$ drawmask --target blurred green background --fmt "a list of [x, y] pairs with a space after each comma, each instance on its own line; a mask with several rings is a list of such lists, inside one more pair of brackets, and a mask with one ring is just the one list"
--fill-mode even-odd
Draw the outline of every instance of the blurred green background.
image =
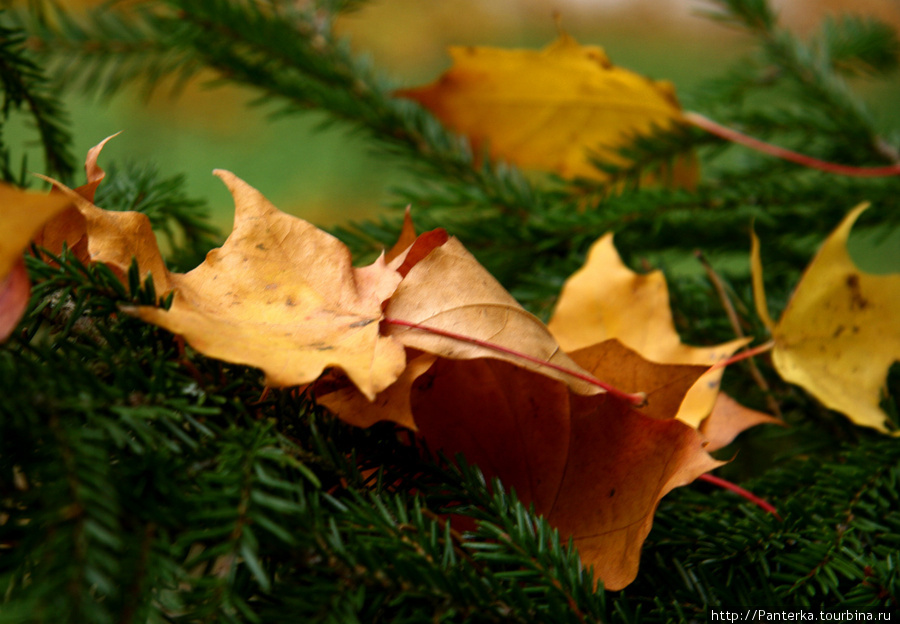
[[[71, 92], [65, 95], [75, 134], [75, 153], [81, 155], [106, 136], [122, 131], [105, 149], [101, 163], [131, 161], [156, 164], [165, 175], [184, 174], [190, 195], [205, 199], [213, 210], [216, 225], [225, 231], [230, 229], [232, 206], [229, 194], [210, 172], [217, 167], [230, 170], [263, 192], [277, 207], [324, 226], [377, 214], [383, 207], [392, 184], [401, 183], [407, 175], [398, 162], [373, 156], [365, 140], [341, 127], [316, 131], [322, 118], [312, 114], [269, 121], [266, 107], [248, 107], [254, 95], [231, 88], [212, 88], [196, 80], [174, 99], [163, 88], [147, 101], [135, 90], [107, 100], [90, 100]], [[449, 65], [446, 45], [469, 44], [540, 48], [556, 38], [557, 22], [580, 42], [603, 46], [613, 62], [653, 78], [672, 80], [687, 107], [692, 105], [691, 90], [705, 79], [717, 75], [749, 49], [749, 40], [697, 14], [711, 5], [701, 0], [455, 0], [374, 0], [341, 21], [339, 30], [351, 39], [358, 53], [371, 55], [376, 66], [399, 87], [431, 81]], [[826, 13], [847, 10], [875, 15], [900, 25], [900, 3], [895, 0], [794, 0], [778, 3], [785, 24], [802, 32], [811, 31]], [[895, 79], [892, 84], [860, 83], [888, 133], [900, 127], [897, 106], [899, 90]], [[62, 2], [79, 9], [98, 2]], [[29, 161], [31, 169], [41, 171], [37, 155]], [[35, 138], [22, 129], [23, 137]]]

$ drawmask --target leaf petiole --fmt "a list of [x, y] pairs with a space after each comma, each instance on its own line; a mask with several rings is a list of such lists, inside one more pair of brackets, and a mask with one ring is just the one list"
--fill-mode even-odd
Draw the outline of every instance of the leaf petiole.
[[707, 372], [713, 371], [718, 369], [772, 350], [775, 345], [775, 341], [771, 340], [767, 342], [750, 349], [746, 349], [731, 357], [721, 361], [711, 366]]
[[530, 362], [536, 365], [549, 368], [568, 375], [600, 388], [612, 395], [625, 401], [636, 407], [642, 407], [646, 401], [646, 394], [642, 392], [634, 393], [627, 393], [594, 377], [527, 354], [504, 346], [464, 335], [399, 319], [384, 318], [382, 322], [396, 326], [400, 326], [423, 331], [444, 337], [472, 344]]
[[783, 521], [781, 517], [774, 506], [751, 492], [731, 482], [711, 474], [706, 473], [699, 476], [698, 479], [702, 480], [735, 493], [775, 516], [779, 521]]
[[774, 145], [765, 142], [722, 125], [700, 114], [690, 111], [685, 111], [682, 116], [687, 122], [708, 132], [726, 140], [749, 147], [755, 150], [807, 167], [841, 175], [857, 177], [884, 177], [900, 175], [900, 163], [882, 167], [858, 167], [827, 162]]

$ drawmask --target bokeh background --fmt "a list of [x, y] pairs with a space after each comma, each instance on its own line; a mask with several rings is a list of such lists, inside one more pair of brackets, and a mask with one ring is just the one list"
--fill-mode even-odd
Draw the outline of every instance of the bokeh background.
[[[155, 163], [165, 175], [184, 174], [190, 195], [207, 200], [219, 228], [229, 230], [233, 205], [228, 194], [210, 172], [216, 167], [231, 170], [267, 195], [278, 207], [325, 227], [379, 213], [389, 197], [389, 187], [406, 179], [400, 163], [374, 156], [365, 140], [341, 127], [317, 130], [323, 118], [314, 114], [270, 120], [265, 107], [249, 107], [253, 94], [233, 88], [212, 88], [201, 80], [190, 84], [174, 99], [163, 89], [148, 100], [136, 89], [107, 100], [89, 99], [72, 92], [65, 94], [75, 133], [75, 153], [79, 155], [108, 135], [122, 131], [107, 147], [101, 162], [133, 160], [139, 163]], [[449, 66], [446, 45], [465, 44], [539, 48], [553, 40], [559, 25], [581, 42], [604, 46], [612, 61], [653, 78], [673, 81], [686, 107], [697, 106], [691, 90], [738, 60], [750, 47], [749, 39], [700, 15], [710, 4], [699, 0], [374, 0], [340, 21], [339, 28], [360, 54], [370, 55], [375, 65], [399, 87], [428, 82]], [[847, 11], [875, 15], [900, 27], [900, 0], [774, 0], [783, 24], [802, 33], [811, 32], [826, 14]], [[878, 114], [887, 134], [900, 128], [898, 81], [857, 83]], [[99, 2], [69, 0], [59, 4], [82, 10]], [[39, 171], [39, 160], [31, 159], [31, 168]]]

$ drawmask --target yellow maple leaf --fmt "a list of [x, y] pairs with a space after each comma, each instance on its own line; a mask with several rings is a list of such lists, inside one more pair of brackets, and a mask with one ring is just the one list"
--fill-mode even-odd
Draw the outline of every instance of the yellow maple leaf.
[[[674, 326], [665, 279], [660, 270], [643, 275], [634, 273], [621, 260], [613, 244], [613, 236], [610, 232], [593, 244], [584, 266], [573, 274], [564, 285], [552, 317], [547, 326], [564, 351], [569, 353], [614, 337], [653, 363], [711, 366], [729, 357], [749, 340], [738, 339], [710, 347], [696, 347], [683, 344]], [[720, 368], [702, 375], [687, 394], [678, 412], [679, 419], [695, 427], [712, 411], [724, 369]]]
[[751, 256], [756, 304], [760, 318], [771, 328], [774, 341], [772, 357], [776, 370], [784, 380], [801, 386], [829, 408], [843, 413], [855, 423], [888, 433], [889, 418], [879, 406], [889, 367], [900, 358], [900, 274], [880, 275], [864, 273], [853, 262], [846, 248], [847, 239], [853, 225], [869, 204], [861, 204], [852, 210], [826, 240], [804, 274], [777, 324], [773, 323], [768, 314], [763, 286], [759, 243], [754, 233]]
[[[476, 153], [487, 145], [492, 158], [506, 160], [524, 168], [554, 172], [568, 178], [580, 176], [606, 180], [606, 175], [591, 164], [590, 153], [617, 164], [628, 164], [616, 151], [633, 135], [649, 133], [654, 127], [668, 128], [681, 120], [681, 110], [671, 83], [653, 80], [613, 65], [601, 47], [580, 45], [570, 36], [564, 34], [542, 50], [513, 50], [485, 47], [450, 47], [454, 65], [435, 82], [425, 86], [397, 91], [397, 95], [414, 100], [426, 107], [451, 129], [468, 137]], [[688, 157], [677, 161], [668, 177], [673, 185], [692, 186], [698, 177], [694, 158]]]

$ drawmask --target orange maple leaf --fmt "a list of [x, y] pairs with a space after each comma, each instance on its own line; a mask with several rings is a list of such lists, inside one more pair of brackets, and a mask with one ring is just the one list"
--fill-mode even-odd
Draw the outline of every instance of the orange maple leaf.
[[[43, 226], [34, 238], [34, 243], [56, 255], [60, 255], [64, 242], [77, 258], [85, 262], [90, 262], [90, 255], [87, 249], [87, 224], [84, 216], [73, 203]], [[89, 203], [93, 202], [97, 188], [105, 177], [105, 172], [97, 162], [106, 143], [117, 135], [111, 135], [90, 149], [87, 153], [85, 163], [86, 183], [73, 191]], [[59, 192], [54, 186], [54, 192]]]
[[315, 385], [315, 398], [317, 403], [326, 408], [346, 423], [365, 428], [382, 421], [390, 421], [412, 430], [417, 430], [410, 403], [410, 392], [415, 381], [428, 370], [437, 359], [435, 355], [408, 350], [407, 365], [396, 381], [370, 399], [341, 375], [334, 378], [322, 378]]
[[[633, 135], [649, 133], [654, 127], [667, 128], [684, 120], [671, 83], [654, 81], [612, 64], [602, 49], [596, 46], [581, 46], [570, 36], [563, 34], [543, 50], [512, 50], [484, 47], [450, 47], [454, 66], [431, 85], [396, 91], [398, 96], [415, 100], [427, 108], [449, 128], [468, 137], [476, 153], [487, 146], [491, 157], [508, 161], [524, 168], [553, 172], [568, 178], [579, 176], [603, 179], [609, 177], [591, 164], [591, 152], [608, 162], [628, 164], [618, 151]], [[696, 162], [691, 156], [676, 161], [667, 176], [670, 184], [691, 187], [697, 180]]]
[[141, 318], [183, 336], [197, 351], [221, 360], [258, 367], [265, 372], [268, 386], [302, 385], [316, 380], [327, 367], [338, 366], [370, 401], [391, 385], [405, 369], [404, 346], [396, 339], [379, 334], [382, 302], [394, 292], [402, 277], [381, 258], [368, 267], [353, 268], [348, 248], [340, 241], [299, 218], [280, 212], [263, 195], [227, 171], [215, 172], [226, 183], [235, 200], [235, 227], [221, 248], [211, 251], [202, 264], [187, 274], [172, 274], [171, 281], [175, 294], [170, 310], [142, 306], [132, 311]]

